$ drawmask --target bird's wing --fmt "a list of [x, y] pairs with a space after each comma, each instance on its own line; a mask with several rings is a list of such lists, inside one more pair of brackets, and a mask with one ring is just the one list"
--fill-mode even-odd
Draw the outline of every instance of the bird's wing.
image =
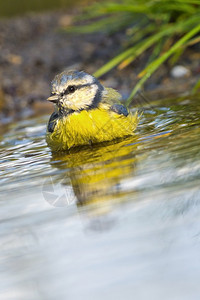
[[109, 105], [112, 106], [112, 105], [118, 103], [119, 105], [122, 98], [121, 94], [116, 91], [115, 89], [109, 88], [104, 88], [103, 94], [102, 96], [102, 100], [101, 102]]
[[120, 115], [125, 115], [123, 116], [127, 117], [129, 113], [127, 109], [124, 105], [121, 104], [121, 100], [122, 98], [120, 93], [119, 93], [115, 90], [111, 88], [105, 88], [104, 92], [103, 93], [102, 101], [101, 102], [103, 106], [107, 109], [112, 111]]
[[57, 112], [53, 112], [51, 116], [50, 117], [47, 127], [48, 132], [52, 133], [53, 132], [57, 121], [59, 117], [58, 113]]
[[120, 115], [122, 115], [126, 117], [127, 117], [129, 113], [127, 109], [124, 105], [120, 104], [113, 104], [110, 108], [110, 110]]

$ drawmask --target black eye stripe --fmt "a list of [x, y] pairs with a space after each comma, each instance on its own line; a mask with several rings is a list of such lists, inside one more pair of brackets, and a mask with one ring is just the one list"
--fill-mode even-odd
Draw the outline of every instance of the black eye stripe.
[[94, 84], [95, 83], [91, 83], [89, 84], [77, 85], [75, 85], [71, 86], [73, 85], [68, 86], [66, 90], [63, 92], [59, 94], [62, 96], [74, 93], [75, 91], [84, 87], [90, 86]]

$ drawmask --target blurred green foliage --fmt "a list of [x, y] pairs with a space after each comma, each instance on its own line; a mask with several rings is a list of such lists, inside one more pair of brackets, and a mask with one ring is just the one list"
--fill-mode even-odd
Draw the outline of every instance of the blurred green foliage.
[[150, 55], [147, 63], [144, 69], [138, 75], [139, 80], [132, 92], [127, 102], [128, 105], [132, 98], [145, 82], [166, 60], [170, 58], [170, 63], [173, 64], [177, 61], [183, 52], [189, 45], [199, 43], [200, 39], [199, 33], [200, 31], [200, 0], [152, 0], [148, 1], [144, 0], [123, 0], [119, 1], [103, 1], [92, 4], [86, 8], [84, 12], [79, 18], [79, 20], [87, 20], [86, 25], [74, 26], [67, 30], [79, 33], [88, 33], [98, 31], [110, 32], [121, 31], [125, 32], [127, 38], [127, 42], [123, 51], [116, 56], [100, 68], [94, 75], [98, 77], [101, 76], [116, 66], [120, 69], [124, 68], [134, 61], [136, 58], [148, 50]]

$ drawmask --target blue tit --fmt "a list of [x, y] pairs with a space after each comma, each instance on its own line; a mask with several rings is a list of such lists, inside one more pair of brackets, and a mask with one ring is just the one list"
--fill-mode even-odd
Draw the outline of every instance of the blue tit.
[[51, 96], [46, 100], [53, 102], [55, 105], [55, 109], [48, 122], [46, 138], [47, 143], [53, 152], [62, 151], [78, 146], [94, 144], [134, 135], [134, 131], [136, 128], [139, 120], [137, 112], [133, 114], [127, 110], [127, 108], [120, 103], [121, 95], [114, 89], [105, 87], [93, 76], [81, 71], [66, 71], [66, 70], [56, 76], [52, 82], [52, 91]]

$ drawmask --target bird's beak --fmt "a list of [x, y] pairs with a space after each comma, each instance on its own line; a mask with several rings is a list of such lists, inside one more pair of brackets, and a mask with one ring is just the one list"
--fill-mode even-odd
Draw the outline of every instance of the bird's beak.
[[46, 99], [51, 102], [56, 103], [60, 100], [59, 99], [58, 95], [53, 95], [48, 98]]

